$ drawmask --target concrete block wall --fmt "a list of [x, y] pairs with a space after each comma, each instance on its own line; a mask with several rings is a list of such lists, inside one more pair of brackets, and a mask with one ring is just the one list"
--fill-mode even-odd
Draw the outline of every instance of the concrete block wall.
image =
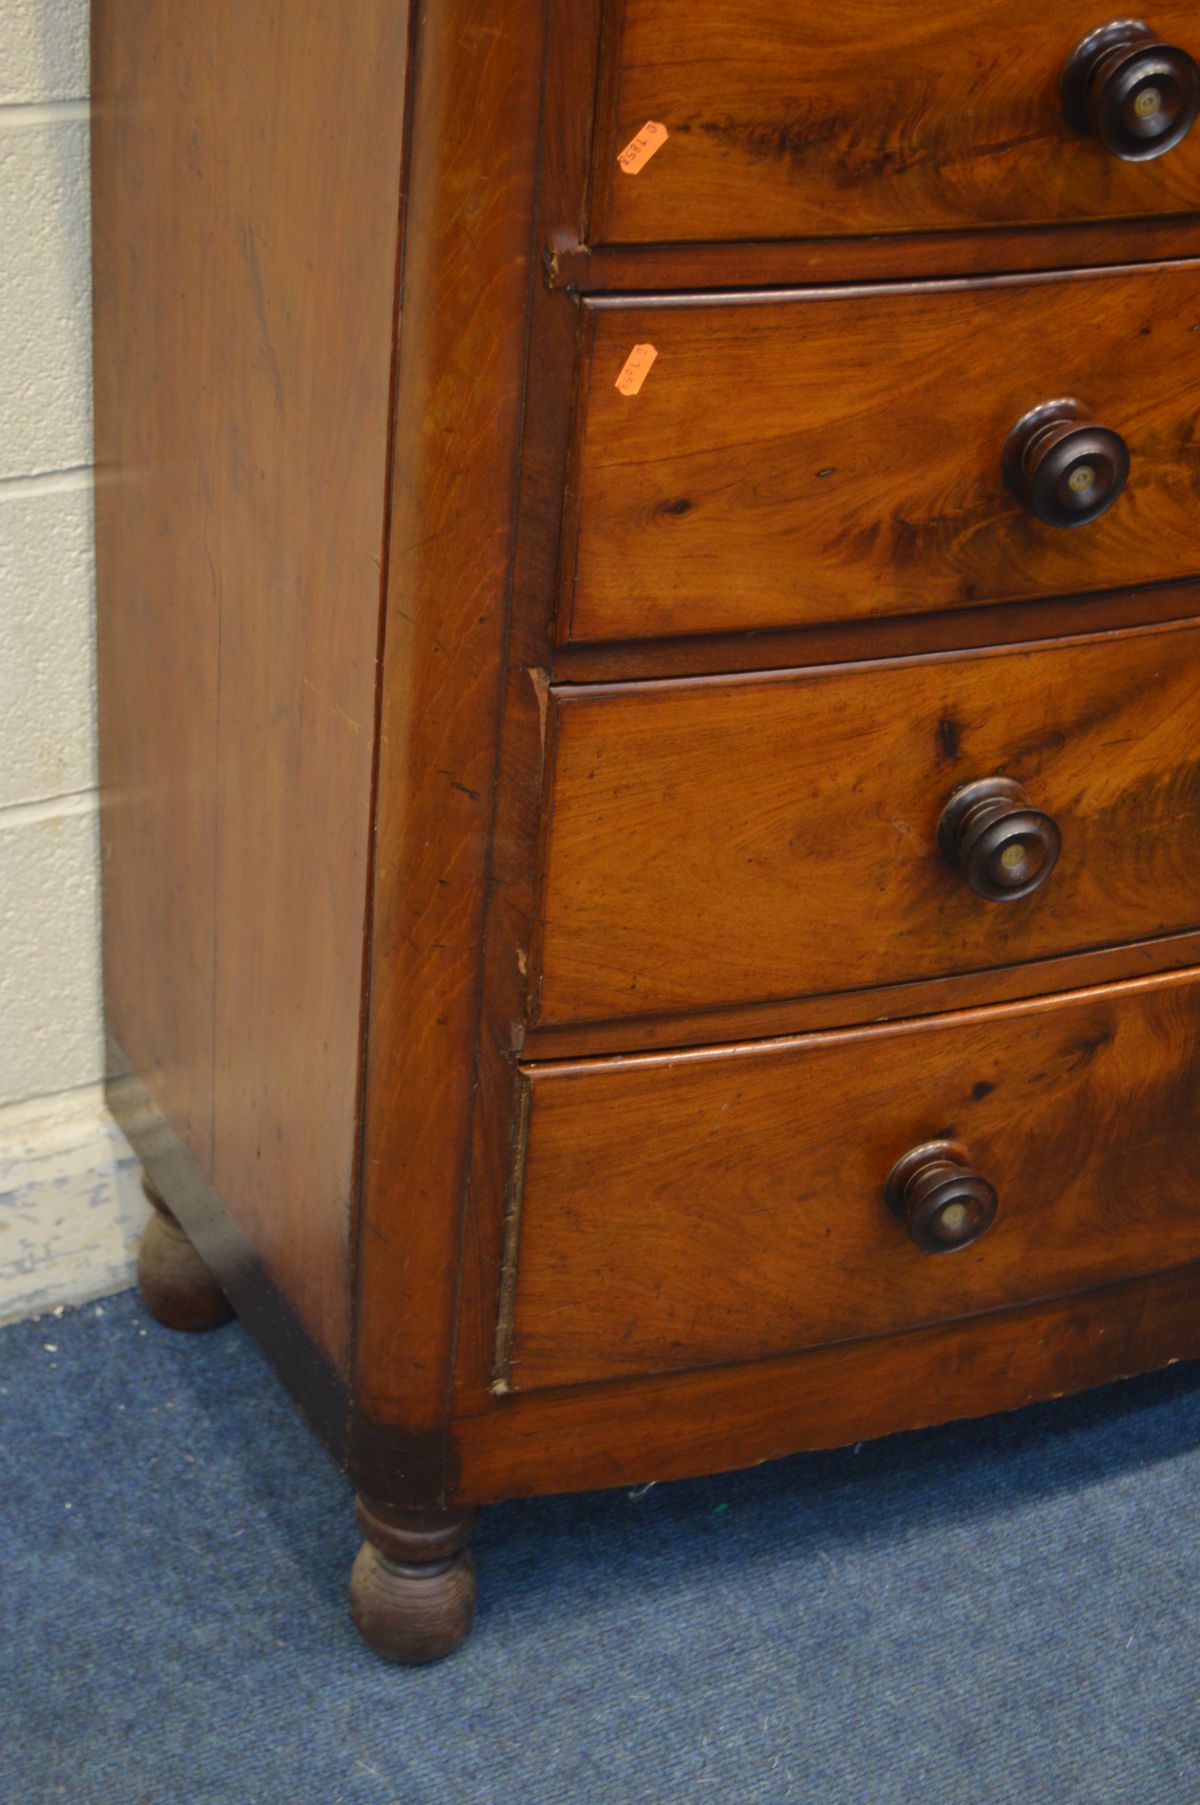
[[98, 927], [91, 470], [88, 155], [88, 0], [0, 0], [0, 1321], [102, 1294], [130, 1282], [132, 1251], [144, 1214], [131, 1155], [104, 1111]]

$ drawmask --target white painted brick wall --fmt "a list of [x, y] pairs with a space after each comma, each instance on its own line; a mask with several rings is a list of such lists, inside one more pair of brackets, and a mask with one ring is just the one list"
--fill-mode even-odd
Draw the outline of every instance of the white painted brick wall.
[[89, 11], [86, 0], [4, 0], [0, 8], [0, 105], [84, 98], [88, 92], [88, 41]]
[[0, 1039], [0, 1097], [6, 1103], [30, 1100], [95, 1083], [101, 1075], [100, 1002], [97, 953], [96, 810], [92, 794], [65, 801], [0, 811], [0, 1019], [6, 1027]]
[[90, 459], [89, 212], [87, 190], [87, 120], [70, 107], [0, 108], [0, 249], [3, 257], [0, 314], [0, 479], [87, 465]]
[[41, 481], [20, 494], [14, 485], [0, 485], [0, 759], [0, 809], [89, 790], [95, 784], [95, 748], [92, 500], [89, 474], [78, 474], [66, 489]]
[[142, 1215], [131, 1156], [103, 1112], [95, 794], [87, 67], [88, 0], [0, 0], [0, 1319], [104, 1293], [129, 1281], [132, 1244]]

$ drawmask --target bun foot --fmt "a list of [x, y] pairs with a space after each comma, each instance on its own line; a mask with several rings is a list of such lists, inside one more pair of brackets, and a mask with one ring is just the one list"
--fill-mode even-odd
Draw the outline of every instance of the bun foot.
[[154, 1212], [143, 1233], [138, 1254], [138, 1286], [143, 1304], [152, 1316], [165, 1327], [182, 1332], [204, 1332], [229, 1322], [234, 1312], [202, 1259], [156, 1192], [144, 1180], [143, 1187]]
[[351, 1615], [365, 1644], [385, 1658], [404, 1665], [430, 1663], [449, 1655], [466, 1638], [473, 1620], [476, 1596], [475, 1566], [464, 1546], [478, 1514], [474, 1509], [453, 1512], [407, 1511], [375, 1505], [359, 1499], [357, 1516], [366, 1540], [354, 1563], [350, 1584]]

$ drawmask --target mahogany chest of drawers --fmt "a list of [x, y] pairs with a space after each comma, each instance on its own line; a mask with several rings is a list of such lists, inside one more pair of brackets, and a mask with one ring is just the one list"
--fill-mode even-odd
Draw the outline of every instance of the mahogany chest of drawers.
[[105, 973], [113, 1106], [139, 1149], [158, 1208], [142, 1250], [143, 1295], [166, 1323], [202, 1328], [235, 1307], [355, 1482], [365, 1538], [351, 1599], [366, 1640], [399, 1660], [433, 1659], [466, 1633], [475, 1587], [465, 1540], [476, 1507], [508, 1496], [669, 1478], [1008, 1407], [1200, 1353], [1200, 129], [1200, 19], [1184, 0], [1114, 23], [1090, 0], [843, 0], [422, 0], [316, 7], [297, 0], [94, 0], [95, 301]]

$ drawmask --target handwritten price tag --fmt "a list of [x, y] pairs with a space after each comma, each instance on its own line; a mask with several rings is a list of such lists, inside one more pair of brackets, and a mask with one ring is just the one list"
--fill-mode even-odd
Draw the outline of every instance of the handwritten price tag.
[[662, 123], [649, 121], [618, 156], [618, 165], [626, 175], [636, 175], [668, 139], [668, 128]]
[[614, 385], [625, 396], [637, 395], [658, 355], [655, 346], [648, 344], [634, 345]]

